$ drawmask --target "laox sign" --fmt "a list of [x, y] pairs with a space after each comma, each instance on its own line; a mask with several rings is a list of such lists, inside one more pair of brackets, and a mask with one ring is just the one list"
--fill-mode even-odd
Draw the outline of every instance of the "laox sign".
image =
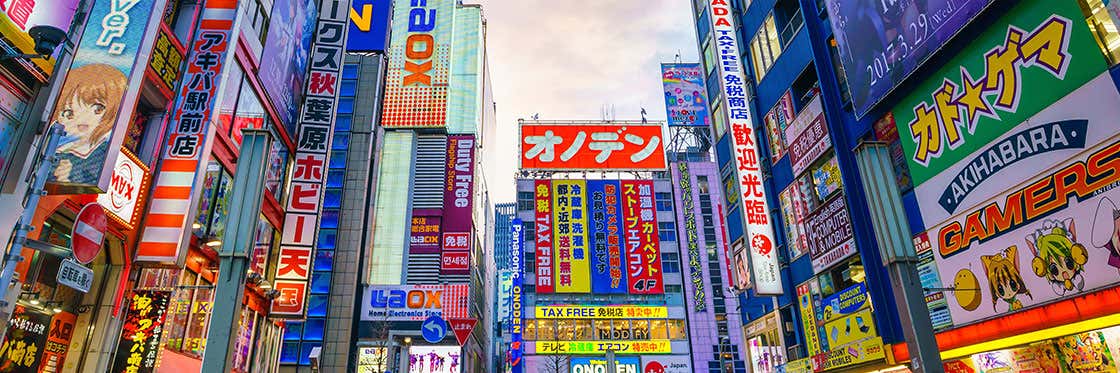
[[[435, 51], [435, 41], [431, 32], [436, 28], [437, 9], [428, 9], [427, 0], [410, 0], [412, 5], [409, 14], [408, 30], [409, 34], [405, 44], [405, 52], [406, 56], [405, 69], [408, 73], [403, 79], [403, 87], [416, 84], [432, 85], [432, 78], [429, 73], [432, 69], [432, 57]], [[424, 49], [417, 49], [422, 45]]]
[[409, 291], [399, 290], [371, 290], [370, 306], [377, 308], [423, 308], [442, 309], [441, 299], [443, 291], [439, 290], [413, 290]]

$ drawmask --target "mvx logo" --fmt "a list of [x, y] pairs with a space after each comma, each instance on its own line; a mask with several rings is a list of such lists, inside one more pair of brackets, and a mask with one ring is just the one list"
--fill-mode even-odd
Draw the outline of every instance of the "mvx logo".
[[441, 299], [443, 290], [412, 290], [408, 291], [400, 290], [371, 290], [370, 306], [376, 308], [401, 308], [420, 309], [424, 308], [437, 309], [442, 309]]
[[[431, 73], [432, 67], [432, 57], [435, 51], [435, 41], [432, 34], [436, 27], [437, 10], [428, 8], [429, 0], [410, 0], [411, 8], [408, 14], [408, 36], [405, 43], [405, 53], [406, 59], [404, 67], [407, 73], [403, 80], [403, 85], [408, 86], [416, 84], [431, 85], [432, 81]], [[433, 0], [433, 9], [437, 3], [447, 0]]]

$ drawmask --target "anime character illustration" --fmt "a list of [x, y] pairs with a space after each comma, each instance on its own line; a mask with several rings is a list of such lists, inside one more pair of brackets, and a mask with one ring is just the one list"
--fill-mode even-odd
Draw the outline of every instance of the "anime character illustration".
[[1026, 287], [1018, 267], [1017, 246], [1012, 246], [994, 255], [985, 255], [980, 257], [987, 277], [991, 294], [993, 311], [997, 309], [998, 299], [1008, 303], [1008, 312], [1022, 309], [1024, 304], [1018, 299], [1018, 295], [1025, 295], [1030, 298], [1034, 299]]
[[65, 183], [88, 184], [96, 184], [100, 176], [109, 147], [110, 139], [124, 93], [127, 87], [127, 78], [120, 70], [108, 64], [90, 64], [73, 69], [69, 72], [59, 97], [57, 106], [51, 121], [62, 125], [65, 133], [56, 152], [59, 159], [51, 181]]
[[1115, 268], [1120, 272], [1120, 211], [1112, 200], [1107, 197], [1103, 197], [1100, 201], [1097, 208], [1091, 236], [1094, 247], [1107, 249], [1109, 253], [1107, 264]]
[[1071, 372], [1116, 372], [1115, 362], [1102, 334], [1098, 331], [1077, 334], [1060, 338], [1056, 341], [1061, 356], [1064, 356]]
[[953, 288], [957, 290], [952, 293], [959, 304], [965, 311], [973, 311], [977, 309], [981, 303], [982, 299], [980, 291], [980, 286], [977, 278], [970, 268], [963, 268], [957, 272], [954, 277]]
[[1088, 259], [1088, 253], [1084, 246], [1077, 242], [1073, 218], [1062, 221], [1050, 220], [1044, 222], [1043, 228], [1027, 236], [1026, 242], [1034, 256], [1032, 267], [1036, 275], [1049, 281], [1055, 293], [1059, 295], [1064, 295], [1069, 292], [1082, 290], [1084, 286], [1084, 266]]

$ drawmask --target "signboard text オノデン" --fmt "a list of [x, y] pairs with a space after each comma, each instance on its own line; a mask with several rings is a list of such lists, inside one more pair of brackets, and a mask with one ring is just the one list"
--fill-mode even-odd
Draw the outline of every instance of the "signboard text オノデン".
[[609, 122], [588, 124], [521, 121], [520, 126], [520, 169], [528, 170], [663, 170], [667, 167], [661, 123]]

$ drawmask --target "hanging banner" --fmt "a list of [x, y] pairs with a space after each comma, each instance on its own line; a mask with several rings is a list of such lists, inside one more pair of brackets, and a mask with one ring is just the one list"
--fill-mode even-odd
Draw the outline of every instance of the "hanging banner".
[[817, 94], [801, 111], [785, 130], [785, 138], [788, 143], [788, 148], [793, 175], [799, 175], [803, 172], [818, 158], [831, 148], [831, 143], [823, 111], [821, 96]]
[[299, 107], [304, 95], [305, 82], [308, 70], [309, 51], [315, 31], [314, 20], [318, 18], [315, 0], [287, 0], [273, 3], [268, 26], [268, 34], [263, 47], [263, 56], [268, 56], [261, 59], [258, 75], [260, 83], [266, 96], [272, 103], [283, 127], [293, 134], [297, 131]]
[[314, 43], [310, 56], [308, 76], [296, 139], [296, 148], [285, 208], [284, 224], [273, 286], [281, 295], [272, 301], [271, 312], [273, 316], [301, 318], [306, 310], [310, 275], [320, 228], [323, 197], [337, 110], [339, 88], [348, 20], [348, 1], [338, 2], [323, 1], [320, 5]]
[[522, 362], [523, 350], [522, 336], [524, 321], [523, 292], [523, 279], [524, 275], [522, 262], [524, 255], [524, 243], [523, 224], [520, 218], [514, 218], [511, 223], [511, 248], [510, 267], [513, 276], [510, 297], [510, 327], [511, 343], [508, 350], [510, 359], [511, 373], [520, 373], [524, 371], [524, 366]]
[[793, 106], [791, 91], [787, 90], [771, 110], [763, 118], [766, 128], [769, 141], [770, 154], [772, 163], [776, 164], [784, 154], [786, 145], [788, 140], [785, 136], [785, 132], [791, 122], [795, 117]]
[[390, 44], [387, 52], [388, 62], [385, 80], [384, 106], [380, 123], [386, 128], [441, 128], [447, 126], [447, 112], [453, 31], [453, 22], [456, 0], [427, 0], [423, 1], [396, 1], [393, 10]]
[[552, 184], [550, 180], [534, 180], [534, 203], [536, 235], [535, 246], [535, 259], [536, 276], [535, 292], [540, 293], [550, 293], [554, 292], [553, 240], [552, 217]]
[[708, 128], [711, 124], [711, 119], [708, 110], [708, 104], [707, 91], [703, 71], [699, 63], [678, 63], [674, 64], [661, 64], [662, 80], [664, 89], [668, 126], [672, 127], [679, 126], [698, 126]]
[[64, 311], [54, 314], [50, 322], [50, 327], [48, 332], [45, 347], [40, 362], [41, 368], [39, 373], [53, 373], [61, 371], [69, 349], [71, 340], [75, 331], [75, 326], [77, 319], [77, 315]]
[[741, 212], [745, 218], [745, 232], [750, 254], [755, 293], [761, 295], [780, 295], [784, 293], [781, 282], [777, 248], [759, 159], [765, 156], [759, 150], [746, 95], [747, 89], [739, 52], [739, 44], [731, 8], [726, 0], [710, 0], [708, 9], [715, 40], [719, 46], [716, 51], [721, 66], [717, 68], [724, 99], [723, 105], [728, 113], [736, 169], [739, 175], [738, 182]]
[[687, 252], [688, 268], [688, 279], [690, 286], [693, 312], [707, 312], [707, 298], [704, 269], [703, 263], [707, 263], [707, 254], [701, 254], [696, 218], [696, 205], [694, 199], [692, 186], [693, 180], [689, 168], [688, 162], [677, 162], [672, 174], [674, 178], [674, 192], [681, 202], [677, 212], [678, 221], [683, 222], [679, 227], [686, 249], [682, 252]]
[[836, 196], [819, 208], [813, 214], [809, 216], [806, 223], [809, 235], [810, 251], [814, 273], [819, 273], [856, 253], [854, 235], [843, 194]]
[[444, 204], [443, 227], [445, 232], [470, 232], [473, 227], [473, 199], [475, 167], [475, 135], [450, 135], [448, 138], [446, 178], [444, 193]]
[[666, 170], [667, 164], [661, 123], [635, 122], [569, 123], [520, 121], [520, 168], [524, 170], [554, 170], [558, 171], [585, 170], [630, 170], [639, 171]]
[[554, 243], [554, 256], [556, 272], [556, 293], [590, 293], [590, 254], [588, 250], [586, 225], [587, 223], [585, 203], [587, 197], [585, 180], [556, 180], [552, 182], [553, 192]]
[[219, 88], [223, 83], [216, 77], [222, 77], [234, 44], [232, 30], [237, 28], [236, 2], [210, 1], [203, 6], [199, 28], [195, 33], [194, 42], [190, 49], [182, 86], [176, 98], [164, 141], [159, 168], [152, 171], [155, 176], [143, 232], [137, 248], [136, 261], [143, 262], [181, 265], [185, 258], [186, 246], [198, 201], [195, 197], [201, 184], [205, 163], [202, 158], [209, 155], [212, 144], [211, 114], [221, 105], [218, 99]]
[[[106, 0], [93, 1], [86, 26], [59, 94], [55, 108], [50, 118], [51, 123], [62, 125], [64, 131], [54, 155], [58, 159], [55, 168], [48, 176], [46, 190], [52, 194], [91, 194], [102, 193], [109, 189], [115, 162], [131, 121], [143, 78], [147, 61], [139, 58], [150, 54], [158, 28], [159, 17], [149, 17], [158, 4], [161, 10], [165, 0], [138, 0], [122, 3]], [[34, 7], [33, 1], [14, 1], [7, 13], [14, 16], [32, 9], [20, 9], [27, 5]], [[65, 13], [65, 9], [51, 10]]]
[[659, 236], [653, 197], [653, 182], [649, 180], [625, 180], [620, 182], [622, 190], [623, 222], [625, 234], [627, 271], [630, 294], [664, 294], [664, 289]]
[[589, 236], [589, 247], [591, 251], [592, 289], [595, 294], [619, 294], [628, 292], [626, 269], [622, 248], [620, 184], [618, 180], [587, 180], [587, 186], [591, 197], [590, 210], [590, 226], [593, 230]]
[[160, 349], [160, 341], [164, 325], [165, 314], [171, 297], [171, 291], [155, 291], [139, 290], [133, 292], [123, 324], [117, 348], [118, 352], [113, 362], [112, 373], [154, 372], [159, 359]]
[[810, 287], [808, 283], [804, 283], [797, 287], [798, 305], [802, 323], [802, 330], [805, 337], [808, 353], [811, 357], [819, 354], [823, 351], [819, 337], [813, 303], [813, 296], [810, 291]]

